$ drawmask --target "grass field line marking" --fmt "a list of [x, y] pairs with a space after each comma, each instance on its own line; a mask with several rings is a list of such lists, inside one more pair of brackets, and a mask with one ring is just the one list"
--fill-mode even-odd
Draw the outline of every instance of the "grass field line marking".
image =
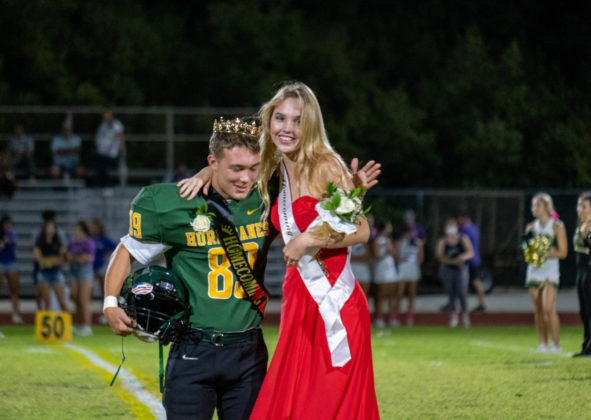
[[[516, 352], [524, 352], [538, 354], [535, 350], [529, 347], [512, 345], [506, 345], [494, 343], [486, 340], [472, 340], [469, 344], [480, 347], [492, 348], [500, 350], [504, 350]], [[538, 353], [541, 354], [552, 354], [557, 356], [566, 357], [572, 357], [572, 353], [568, 352], [564, 352], [562, 353]]]
[[[126, 389], [139, 400], [142, 404], [146, 405], [157, 419], [166, 419], [165, 411], [159, 398], [157, 398], [145, 390], [143, 384], [133, 375], [126, 370], [122, 368], [119, 373], [118, 378]], [[98, 367], [109, 372], [109, 373], [114, 374], [117, 368], [117, 367], [107, 362], [91, 351], [69, 343], [65, 343], [64, 346], [73, 351], [83, 356], [93, 364]]]

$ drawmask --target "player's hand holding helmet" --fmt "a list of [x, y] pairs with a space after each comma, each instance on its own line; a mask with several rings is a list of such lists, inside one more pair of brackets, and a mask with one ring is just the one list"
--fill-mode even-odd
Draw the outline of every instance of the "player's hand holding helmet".
[[120, 303], [128, 316], [136, 321], [135, 335], [141, 340], [147, 342], [154, 342], [159, 339], [162, 345], [166, 345], [175, 339], [177, 335], [187, 328], [189, 324], [188, 320], [190, 312], [186, 288], [180, 279], [169, 269], [158, 266], [148, 266], [138, 270], [126, 279], [121, 292], [121, 298], [125, 301]]

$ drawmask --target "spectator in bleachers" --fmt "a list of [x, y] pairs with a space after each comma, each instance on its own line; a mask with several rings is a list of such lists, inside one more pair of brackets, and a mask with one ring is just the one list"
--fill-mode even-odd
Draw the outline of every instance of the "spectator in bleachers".
[[5, 153], [0, 153], [0, 198], [5, 197], [11, 200], [18, 187], [14, 175], [10, 169], [10, 161], [9, 156]]
[[8, 151], [10, 155], [10, 161], [11, 169], [15, 175], [20, 176], [21, 172], [24, 177], [34, 180], [34, 173], [35, 169], [34, 162], [34, 138], [25, 134], [24, 126], [21, 124], [17, 124], [14, 129], [14, 136], [10, 139]]
[[97, 154], [96, 171], [96, 186], [103, 187], [110, 185], [109, 170], [117, 167], [118, 160], [124, 147], [124, 126], [119, 120], [115, 119], [111, 109], [106, 109], [103, 113], [103, 119], [97, 130], [96, 137], [96, 150]]
[[82, 221], [78, 221], [74, 227], [73, 239], [68, 243], [67, 250], [67, 258], [70, 265], [71, 285], [72, 297], [75, 303], [74, 322], [74, 334], [84, 336], [92, 335], [91, 322], [91, 312], [90, 308], [92, 287], [92, 282], [94, 277], [93, 268], [95, 249], [95, 244], [90, 234], [89, 228], [86, 222]]
[[72, 124], [70, 120], [65, 120], [62, 125], [62, 135], [54, 136], [51, 143], [51, 148], [53, 159], [53, 164], [50, 170], [50, 174], [53, 179], [60, 179], [63, 177], [80, 179], [84, 178], [84, 170], [81, 164], [81, 157], [82, 141], [79, 135], [73, 134], [72, 128]]
[[41, 303], [41, 309], [50, 310], [50, 289], [54, 291], [56, 297], [59, 305], [62, 311], [67, 311], [67, 305], [65, 297], [65, 279], [62, 270], [62, 266], [65, 262], [66, 258], [66, 248], [65, 244], [61, 239], [58, 233], [55, 221], [51, 219], [44, 221], [39, 236], [38, 236], [33, 249], [35, 259], [39, 267], [37, 278], [38, 282], [38, 287]]
[[[91, 221], [90, 228], [91, 235], [94, 241], [95, 245], [94, 263], [93, 266], [94, 276], [99, 282], [101, 291], [104, 291], [104, 280], [110, 256], [118, 244], [107, 236], [103, 222], [100, 219], [96, 218]], [[106, 320], [103, 314], [99, 318], [99, 322], [102, 324], [106, 324]]]
[[23, 320], [20, 314], [19, 305], [19, 275], [16, 258], [17, 233], [13, 228], [11, 216], [5, 215], [0, 220], [0, 287], [4, 277], [7, 281], [11, 300], [12, 310], [12, 322], [15, 324], [22, 324]]

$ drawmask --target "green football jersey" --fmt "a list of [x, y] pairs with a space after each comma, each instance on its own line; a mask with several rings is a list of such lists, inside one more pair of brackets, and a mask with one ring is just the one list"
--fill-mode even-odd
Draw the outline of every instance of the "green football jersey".
[[[188, 291], [192, 314], [190, 320], [193, 327], [202, 328], [210, 328], [225, 332], [246, 330], [260, 324], [261, 316], [248, 299], [236, 277], [213, 228], [213, 224], [205, 232], [195, 231], [191, 225], [196, 215], [196, 210], [205, 206], [205, 200], [200, 196], [189, 201], [179, 196], [177, 185], [170, 183], [145, 186], [134, 199], [131, 206], [129, 235], [144, 243], [161, 243], [171, 247], [165, 254], [167, 264], [185, 283]], [[237, 232], [252, 268], [256, 258], [258, 249], [262, 247], [266, 236], [269, 235], [268, 222], [260, 222], [263, 206], [259, 193], [255, 189], [245, 199], [238, 201], [228, 201], [228, 207], [232, 213]]]

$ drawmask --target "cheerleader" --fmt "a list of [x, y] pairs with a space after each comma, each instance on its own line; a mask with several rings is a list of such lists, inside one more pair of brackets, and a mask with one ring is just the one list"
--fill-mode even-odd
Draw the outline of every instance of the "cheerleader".
[[[384, 222], [376, 224], [377, 232], [376, 236], [373, 242], [373, 252], [376, 258], [374, 277], [374, 282], [376, 286], [374, 325], [381, 328], [387, 324], [394, 326], [400, 323], [395, 316], [397, 311], [394, 306], [396, 298], [395, 294], [396, 290], [397, 273], [394, 256], [395, 251], [391, 237], [393, 229], [391, 222]], [[384, 302], [388, 308], [386, 316], [383, 312]]]
[[402, 228], [400, 237], [395, 246], [396, 254], [399, 258], [398, 271], [398, 276], [399, 280], [396, 284], [398, 289], [396, 294], [401, 300], [405, 296], [405, 292], [408, 291], [408, 308], [406, 318], [406, 322], [407, 326], [414, 326], [414, 320], [415, 301], [417, 290], [417, 284], [421, 277], [421, 272], [420, 265], [423, 261], [424, 255], [424, 246], [422, 240], [413, 236], [412, 228], [406, 224]]
[[[558, 315], [556, 309], [556, 299], [559, 282], [559, 260], [567, 257], [567, 244], [565, 227], [554, 210], [552, 198], [547, 193], [536, 193], [532, 199], [531, 210], [534, 220], [526, 226], [525, 236], [541, 243], [545, 241], [551, 245], [548, 250], [539, 249], [534, 254], [534, 258], [525, 256], [528, 263], [526, 273], [526, 286], [529, 290], [535, 310], [535, 324], [538, 332], [539, 344], [536, 351], [542, 353], [560, 353], [559, 331], [560, 327]], [[548, 333], [552, 339], [552, 343], [548, 344]]]

